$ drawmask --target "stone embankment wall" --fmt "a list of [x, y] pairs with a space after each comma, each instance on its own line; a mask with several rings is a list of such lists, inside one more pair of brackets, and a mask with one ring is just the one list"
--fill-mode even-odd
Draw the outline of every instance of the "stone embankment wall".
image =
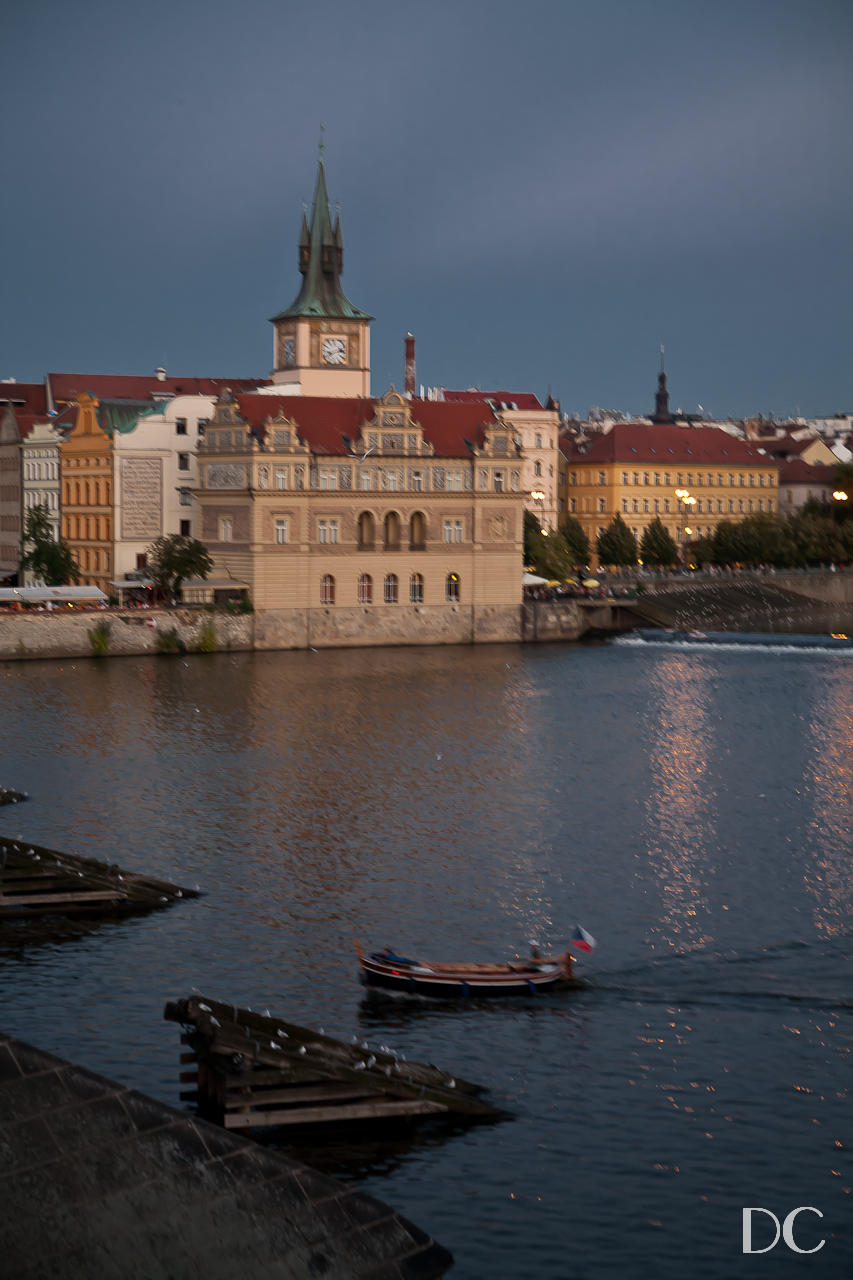
[[256, 615], [254, 644], [256, 649], [284, 649], [429, 645], [451, 645], [490, 642], [512, 642], [522, 639], [519, 606], [490, 607], [461, 605], [448, 607], [400, 604], [387, 606], [343, 607], [337, 606], [315, 609], [266, 610]]
[[590, 623], [583, 609], [573, 599], [563, 598], [552, 602], [544, 601], [525, 601], [522, 607], [522, 639], [528, 643], [565, 641], [574, 641], [579, 639], [590, 629]]
[[310, 1280], [319, 1276], [436, 1280], [452, 1265], [452, 1255], [425, 1233], [384, 1204], [265, 1147], [166, 1106], [149, 1097], [0, 1033], [0, 1185], [3, 1193], [2, 1274], [10, 1280], [49, 1276], [54, 1280], [78, 1280], [82, 1277], [169, 1277], [173, 1280], [232, 1280], [238, 1276], [276, 1280]]
[[90, 610], [57, 610], [51, 613], [27, 611], [0, 614], [0, 659], [27, 659], [91, 657], [98, 653], [106, 655], [133, 655], [166, 652], [210, 652], [228, 650], [251, 650], [254, 646], [254, 617], [193, 609], [164, 610]]

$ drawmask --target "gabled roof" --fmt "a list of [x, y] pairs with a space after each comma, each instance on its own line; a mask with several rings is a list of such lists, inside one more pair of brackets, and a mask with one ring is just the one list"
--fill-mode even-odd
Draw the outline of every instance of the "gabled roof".
[[54, 404], [76, 400], [80, 394], [88, 392], [101, 399], [155, 400], [180, 395], [199, 395], [218, 396], [226, 387], [248, 390], [269, 383], [267, 378], [232, 379], [226, 378], [168, 377], [161, 379], [155, 375], [130, 375], [67, 373], [51, 373], [47, 375]]
[[[358, 441], [362, 430], [374, 417], [378, 400], [371, 398], [300, 397], [241, 394], [236, 396], [238, 410], [254, 432], [263, 436], [266, 421], [281, 414], [296, 424], [300, 435], [314, 453], [347, 456]], [[470, 457], [467, 441], [474, 445], [482, 443], [484, 426], [495, 425], [495, 416], [489, 405], [481, 400], [455, 404], [413, 399], [410, 403], [412, 422], [423, 427], [424, 438], [434, 447], [437, 457]]]
[[681, 426], [673, 424], [650, 425], [638, 423], [615, 423], [608, 433], [595, 436], [584, 451], [579, 450], [576, 441], [567, 434], [562, 435], [560, 441], [561, 450], [570, 462], [596, 463], [615, 462], [629, 464], [646, 463], [652, 465], [743, 465], [777, 467], [778, 463], [743, 441], [716, 427]]
[[495, 406], [498, 411], [505, 410], [519, 410], [542, 411], [543, 407], [537, 396], [531, 393], [521, 393], [505, 391], [482, 391], [478, 389], [461, 391], [441, 389], [445, 402], [477, 402], [486, 401]]

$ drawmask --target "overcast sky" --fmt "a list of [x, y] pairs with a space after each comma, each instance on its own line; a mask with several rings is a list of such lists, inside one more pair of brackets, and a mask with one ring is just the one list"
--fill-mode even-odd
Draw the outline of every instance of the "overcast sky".
[[372, 314], [373, 394], [402, 383], [405, 333], [416, 334], [419, 384], [555, 393], [569, 412], [594, 405], [650, 412], [662, 343], [674, 407], [732, 415], [853, 412], [853, 4], [848, 0], [447, 0], [145, 0], [4, 0], [0, 108], [5, 176], [0, 224], [4, 258], [0, 377], [37, 381], [48, 371], [147, 373], [162, 363], [173, 375], [267, 377], [273, 363], [270, 318], [298, 292], [297, 241], [303, 203], [312, 199], [321, 123], [330, 198], [342, 206], [346, 296]]

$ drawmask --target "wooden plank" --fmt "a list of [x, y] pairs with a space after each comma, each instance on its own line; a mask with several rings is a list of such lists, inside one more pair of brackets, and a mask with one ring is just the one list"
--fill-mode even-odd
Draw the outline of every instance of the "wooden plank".
[[87, 891], [63, 893], [28, 895], [12, 895], [0, 894], [0, 906], [45, 905], [52, 905], [66, 903], [76, 903], [111, 900], [116, 901], [125, 896], [119, 891]]
[[198, 1079], [198, 1070], [193, 1070], [189, 1071], [181, 1071], [179, 1074], [179, 1083], [195, 1083]]
[[329, 1085], [314, 1089], [271, 1089], [260, 1091], [252, 1091], [250, 1095], [240, 1094], [237, 1089], [228, 1088], [225, 1104], [230, 1108], [236, 1106], [245, 1107], [247, 1102], [252, 1106], [257, 1106], [283, 1103], [288, 1106], [299, 1106], [307, 1102], [328, 1102], [359, 1099], [376, 1099], [383, 1096], [379, 1093], [347, 1086]]
[[179, 1054], [179, 1059], [181, 1064], [197, 1064], [197, 1055], [193, 1052], [188, 1052]]
[[338, 1123], [350, 1120], [387, 1118], [393, 1116], [447, 1113], [447, 1107], [424, 1100], [403, 1102], [375, 1102], [345, 1106], [317, 1107], [273, 1112], [225, 1113], [224, 1122], [225, 1129], [237, 1129], [254, 1127], [287, 1126], [298, 1124], [325, 1123], [333, 1121]]

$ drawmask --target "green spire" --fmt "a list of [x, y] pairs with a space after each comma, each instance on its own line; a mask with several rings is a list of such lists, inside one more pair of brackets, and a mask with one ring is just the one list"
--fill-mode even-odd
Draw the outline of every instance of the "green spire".
[[299, 269], [304, 279], [298, 295], [292, 304], [272, 318], [273, 322], [291, 317], [310, 316], [337, 318], [372, 319], [370, 315], [352, 305], [342, 291], [340, 280], [343, 258], [343, 248], [339, 213], [333, 226], [326, 185], [323, 156], [324, 144], [321, 140], [310, 227], [304, 213], [299, 242]]

